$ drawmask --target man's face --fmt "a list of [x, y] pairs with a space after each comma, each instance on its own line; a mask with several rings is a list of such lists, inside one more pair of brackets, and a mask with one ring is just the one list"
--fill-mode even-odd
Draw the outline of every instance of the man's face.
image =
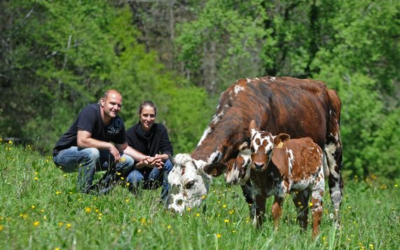
[[115, 118], [121, 109], [122, 105], [122, 97], [119, 93], [115, 92], [109, 92], [106, 98], [101, 99], [101, 105], [103, 109], [104, 115], [104, 119], [107, 120], [113, 118]]

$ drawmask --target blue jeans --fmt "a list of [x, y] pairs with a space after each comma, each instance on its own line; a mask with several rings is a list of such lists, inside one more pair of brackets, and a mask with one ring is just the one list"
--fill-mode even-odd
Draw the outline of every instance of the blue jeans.
[[128, 174], [132, 169], [134, 162], [133, 158], [125, 154], [121, 155], [122, 160], [119, 163], [115, 164], [114, 157], [110, 154], [108, 150], [100, 150], [96, 148], [79, 148], [74, 146], [70, 148], [59, 151], [53, 158], [54, 163], [63, 171], [69, 173], [78, 171], [77, 190], [84, 193], [87, 193], [91, 190], [94, 177], [96, 171], [103, 171], [107, 170], [106, 174], [119, 172], [123, 175]]
[[167, 197], [169, 192], [168, 173], [172, 170], [173, 166], [172, 162], [168, 159], [164, 164], [162, 170], [156, 168], [150, 169], [152, 170], [146, 173], [143, 169], [137, 170], [139, 169], [134, 169], [127, 177], [127, 182], [130, 184], [129, 187], [132, 193], [137, 193], [140, 188], [149, 189], [157, 189], [162, 182], [162, 188], [161, 197], [164, 201]]

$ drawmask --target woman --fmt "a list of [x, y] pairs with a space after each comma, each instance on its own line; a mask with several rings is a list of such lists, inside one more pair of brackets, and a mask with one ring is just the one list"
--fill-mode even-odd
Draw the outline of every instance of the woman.
[[157, 109], [152, 101], [143, 101], [140, 106], [138, 112], [140, 121], [126, 131], [128, 146], [123, 152], [133, 157], [135, 160], [134, 170], [128, 174], [127, 179], [130, 189], [133, 194], [136, 194], [140, 188], [149, 189], [156, 189], [162, 184], [163, 188], [161, 197], [164, 201], [168, 194], [169, 187], [167, 177], [173, 166], [169, 158], [173, 153], [173, 148], [171, 143], [165, 126], [159, 123], [155, 123]]

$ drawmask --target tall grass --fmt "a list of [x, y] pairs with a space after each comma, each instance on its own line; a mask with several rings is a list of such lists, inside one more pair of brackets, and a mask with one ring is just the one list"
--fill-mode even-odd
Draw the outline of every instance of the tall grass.
[[[141, 197], [133, 197], [125, 187], [117, 186], [110, 195], [102, 196], [84, 195], [76, 193], [76, 173], [66, 174], [55, 167], [50, 156], [44, 157], [37, 154], [29, 148], [25, 149], [16, 147], [12, 144], [1, 144], [0, 149], [0, 245], [2, 249], [222, 249], [400, 249], [400, 243], [398, 239], [400, 235], [400, 187], [395, 183], [384, 183], [374, 176], [366, 180], [346, 180], [344, 201], [341, 208], [342, 222], [342, 230], [336, 230], [330, 217], [332, 208], [328, 192], [326, 191], [324, 213], [320, 235], [315, 241], [311, 237], [311, 228], [305, 232], [301, 232], [296, 220], [296, 213], [290, 197], [285, 201], [284, 212], [278, 232], [273, 230], [271, 218], [267, 216], [262, 230], [255, 230], [249, 217], [249, 210], [238, 186], [226, 186], [221, 178], [214, 179], [210, 193], [206, 199], [206, 211], [193, 209], [180, 216], [167, 211], [157, 202], [161, 191], [145, 191]], [[270, 207], [272, 199], [266, 204]]]

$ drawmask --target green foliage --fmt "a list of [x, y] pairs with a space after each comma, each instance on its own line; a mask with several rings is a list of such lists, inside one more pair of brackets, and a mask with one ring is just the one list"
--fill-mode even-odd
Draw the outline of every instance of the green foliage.
[[[128, 128], [137, 121], [137, 109], [142, 100], [150, 99], [155, 102], [159, 110], [157, 120], [167, 126], [176, 152], [189, 152], [194, 149], [215, 108], [219, 94], [239, 78], [254, 77], [264, 75], [285, 75], [323, 80], [329, 87], [337, 90], [343, 104], [341, 123], [345, 174], [366, 176], [375, 173], [391, 178], [399, 174], [399, 106], [400, 80], [399, 21], [400, 1], [348, 0], [330, 1], [326, 0], [304, 1], [283, 0], [277, 1], [250, 1], [192, 0], [183, 2], [169, 1], [162, 3], [140, 3], [145, 14], [137, 13], [137, 5], [113, 1], [94, 1], [2, 0], [0, 4], [0, 59], [0, 127], [2, 135], [28, 138], [45, 148], [50, 149], [61, 134], [66, 130], [78, 113], [86, 104], [97, 101], [106, 89], [115, 88], [122, 92], [124, 99], [122, 114]], [[149, 25], [143, 28], [142, 21]]]
[[[138, 33], [131, 24], [132, 12], [126, 7], [114, 9], [104, 1], [27, 1], [21, 0], [5, 5], [11, 13], [17, 13], [11, 25], [2, 27], [6, 33], [6, 37], [13, 38], [9, 49], [1, 51], [11, 60], [6, 72], [8, 81], [2, 79], [1, 83], [6, 87], [2, 94], [5, 106], [0, 107], [4, 114], [0, 119], [0, 125], [4, 128], [3, 132], [9, 136], [28, 137], [34, 140], [43, 147], [50, 149], [61, 134], [66, 131], [79, 112], [86, 104], [97, 101], [106, 89], [115, 88], [123, 94], [124, 102], [122, 115], [126, 120], [126, 126], [129, 127], [137, 121], [136, 113], [140, 102], [149, 98], [159, 105], [159, 120], [169, 127], [169, 121], [190, 115], [175, 112], [175, 108], [169, 108], [172, 99], [179, 101], [181, 91], [192, 97], [189, 103], [202, 105], [207, 97], [201, 89], [185, 87], [190, 85], [178, 77], [166, 71], [158, 61], [156, 52], [147, 52], [143, 45], [136, 43]], [[186, 141], [197, 141], [201, 134], [199, 127], [207, 124], [193, 119], [189, 119], [185, 122], [178, 122], [182, 127], [175, 127], [170, 136], [176, 149], [188, 151], [193, 144]], [[204, 111], [200, 109], [193, 109], [189, 112], [195, 118], [203, 117]], [[185, 131], [186, 139], [181, 139], [180, 131]], [[186, 128], [197, 128], [190, 131]], [[13, 126], [16, 122], [20, 126]]]
[[[375, 176], [365, 180], [358, 179], [346, 180], [346, 192], [341, 210], [342, 220], [342, 229], [338, 231], [329, 217], [333, 210], [326, 191], [320, 237], [313, 241], [311, 237], [311, 218], [307, 232], [301, 232], [296, 221], [297, 214], [290, 199], [286, 199], [279, 229], [274, 231], [270, 211], [261, 230], [256, 230], [253, 226], [248, 214], [249, 210], [244, 200], [239, 186], [226, 186], [220, 178], [215, 179], [206, 200], [208, 209], [203, 212], [196, 209], [188, 209], [181, 217], [164, 209], [157, 201], [160, 194], [159, 190], [151, 191], [145, 190], [142, 196], [134, 198], [124, 186], [118, 186], [107, 196], [78, 195], [75, 191], [77, 173], [67, 174], [57, 169], [49, 156], [43, 157], [32, 151], [29, 147], [24, 150], [9, 143], [0, 145], [0, 244], [3, 249], [163, 249], [334, 249], [398, 249], [400, 245], [398, 238], [400, 232], [399, 183], [385, 182]], [[272, 198], [267, 201], [268, 212], [272, 202]], [[95, 178], [101, 178], [101, 172]]]
[[[206, 86], [208, 91], [212, 93], [218, 93], [226, 88], [239, 78], [254, 76], [258, 76], [260, 64], [259, 58], [261, 38], [265, 35], [265, 31], [260, 26], [265, 19], [265, 15], [260, 5], [261, 1], [257, 0], [249, 1], [223, 1], [211, 0], [206, 2], [203, 6], [194, 9], [198, 18], [190, 22], [184, 23], [179, 27], [179, 35], [176, 40], [176, 44], [180, 49], [179, 58], [184, 64], [186, 75], [199, 86]], [[203, 77], [198, 78], [198, 71], [203, 72]]]
[[398, 124], [399, 102], [393, 100], [393, 90], [397, 89], [400, 76], [398, 69], [399, 57], [398, 39], [394, 34], [399, 34], [400, 28], [393, 19], [399, 14], [400, 4], [388, 1], [381, 2], [361, 1], [343, 1], [337, 11], [336, 15], [328, 19], [329, 23], [334, 34], [332, 41], [319, 51], [313, 64], [313, 70], [320, 72], [313, 77], [323, 80], [331, 87], [337, 89], [343, 103], [341, 128], [344, 147], [344, 167], [349, 174], [367, 176], [371, 173], [384, 174], [391, 178], [400, 171], [399, 163], [400, 155], [396, 147], [396, 142], [400, 139], [396, 124]]

